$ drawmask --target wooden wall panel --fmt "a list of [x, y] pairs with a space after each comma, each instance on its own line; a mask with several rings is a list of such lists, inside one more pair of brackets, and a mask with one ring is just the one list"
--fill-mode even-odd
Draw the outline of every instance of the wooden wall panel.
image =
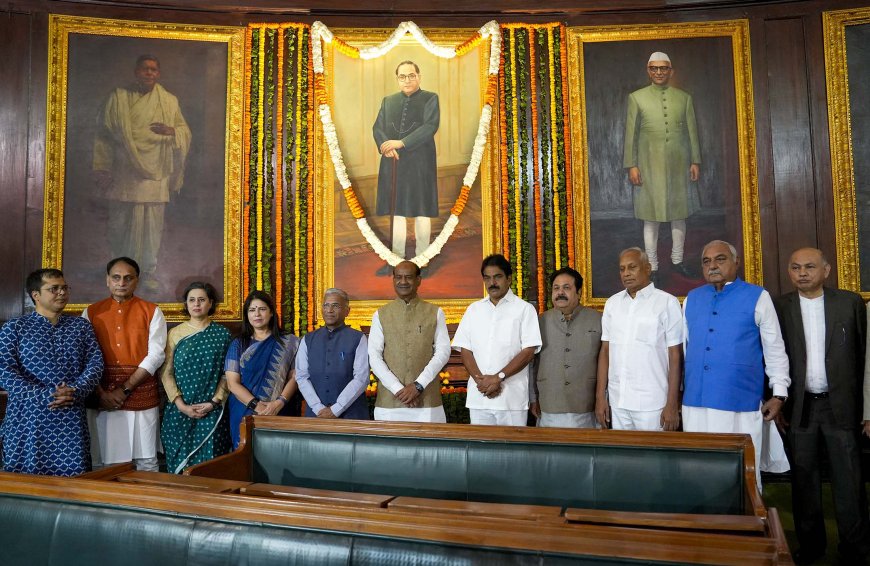
[[0, 148], [0, 209], [3, 230], [0, 239], [0, 257], [2, 261], [0, 269], [0, 319], [6, 319], [21, 313], [24, 295], [23, 286], [25, 270], [23, 255], [25, 236], [25, 189], [27, 173], [28, 125], [28, 116], [31, 109], [30, 93], [30, 18], [23, 14], [0, 15], [0, 78]]

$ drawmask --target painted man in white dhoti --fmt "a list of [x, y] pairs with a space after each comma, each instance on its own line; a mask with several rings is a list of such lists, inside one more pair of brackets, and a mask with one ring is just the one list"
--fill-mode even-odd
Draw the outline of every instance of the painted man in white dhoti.
[[136, 61], [134, 84], [112, 90], [98, 119], [98, 131], [94, 145], [93, 171], [96, 183], [109, 203], [109, 214], [107, 234], [113, 255], [139, 258], [142, 264], [143, 282], [146, 288], [157, 286], [153, 279], [163, 231], [164, 209], [172, 193], [177, 193], [183, 185], [185, 162], [191, 143], [191, 132], [181, 112], [177, 98], [159, 84], [160, 61], [152, 55], [142, 55]]

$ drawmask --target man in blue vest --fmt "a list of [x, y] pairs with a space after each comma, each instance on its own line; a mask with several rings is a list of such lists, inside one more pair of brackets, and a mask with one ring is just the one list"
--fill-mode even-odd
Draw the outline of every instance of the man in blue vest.
[[362, 333], [346, 325], [345, 320], [350, 311], [348, 294], [341, 289], [331, 288], [325, 292], [322, 307], [324, 326], [304, 336], [299, 346], [296, 357], [296, 378], [299, 389], [306, 402], [305, 417], [359, 419], [367, 421], [370, 417], [364, 393], [369, 377], [369, 368], [366, 336]]
[[[683, 305], [686, 343], [683, 413], [684, 430], [690, 432], [741, 433], [750, 435], [755, 448], [757, 484], [760, 491], [760, 470], [783, 471], [788, 470], [781, 439], [774, 428], [769, 435], [771, 444], [765, 452], [776, 460], [767, 465], [761, 460], [763, 429], [780, 411], [786, 400], [790, 382], [789, 365], [776, 313], [769, 293], [762, 288], [742, 281], [737, 275], [739, 260], [735, 248], [727, 242], [715, 240], [705, 246], [702, 253], [702, 272], [708, 284], [690, 291]], [[763, 403], [766, 373], [772, 390], [772, 397]]]

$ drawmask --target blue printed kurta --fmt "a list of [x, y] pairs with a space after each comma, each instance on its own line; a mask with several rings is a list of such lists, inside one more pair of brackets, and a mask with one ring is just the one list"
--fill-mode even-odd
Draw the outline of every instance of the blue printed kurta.
[[[103, 368], [103, 357], [90, 323], [81, 317], [61, 316], [54, 327], [44, 316], [33, 313], [8, 321], [0, 330], [0, 387], [9, 393], [7, 412], [0, 428], [4, 471], [47, 475], [72, 476], [88, 471], [91, 465], [89, 437], [83, 400], [97, 387]], [[73, 406], [56, 409], [47, 408], [59, 383], [76, 387]]]

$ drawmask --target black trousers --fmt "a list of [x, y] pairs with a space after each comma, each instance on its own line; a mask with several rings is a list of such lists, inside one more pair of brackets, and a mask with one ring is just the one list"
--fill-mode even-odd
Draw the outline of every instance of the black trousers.
[[859, 432], [857, 426], [845, 429], [837, 425], [828, 399], [812, 399], [808, 397], [804, 409], [803, 423], [791, 423], [790, 437], [793, 461], [792, 478], [792, 493], [794, 517], [796, 532], [801, 549], [806, 553], [823, 552], [827, 545], [822, 504], [820, 468], [822, 441], [826, 449], [830, 464], [830, 477], [841, 552], [866, 554], [870, 553], [870, 525], [867, 513], [866, 493], [862, 481], [860, 461]]

